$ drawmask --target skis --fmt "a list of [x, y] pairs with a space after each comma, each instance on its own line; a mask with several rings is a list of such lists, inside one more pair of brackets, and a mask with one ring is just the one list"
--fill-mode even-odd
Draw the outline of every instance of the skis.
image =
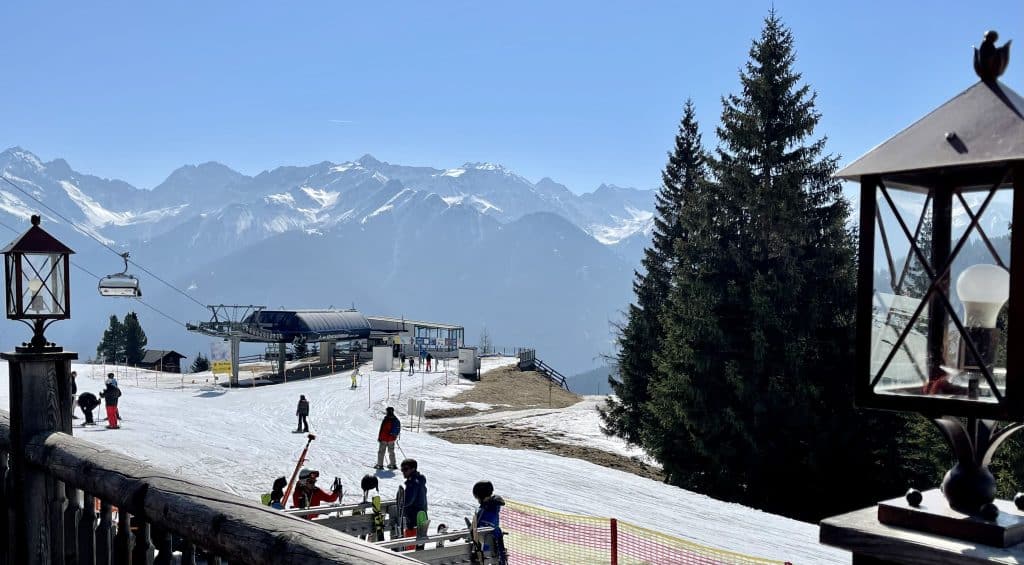
[[469, 518], [465, 518], [465, 520], [467, 527], [470, 531], [470, 536], [473, 547], [473, 553], [471, 557], [471, 563], [477, 565], [481, 565], [485, 563], [485, 557], [481, 539], [477, 527], [477, 521], [478, 515], [476, 514], [471, 522]]
[[384, 516], [381, 504], [381, 498], [379, 493], [372, 496], [373, 520], [373, 541], [382, 541], [385, 539], [384, 528]]
[[307, 442], [297, 462], [292, 475], [282, 498], [282, 506], [287, 507], [288, 502], [294, 485], [295, 480], [301, 468], [305, 461], [308, 450], [311, 443], [317, 437], [313, 434], [308, 434], [307, 438]]
[[396, 495], [396, 508], [397, 516], [392, 520], [393, 528], [392, 538], [396, 539], [404, 537], [405, 529], [405, 519], [404, 515], [405, 497], [405, 491], [404, 486], [399, 486]]

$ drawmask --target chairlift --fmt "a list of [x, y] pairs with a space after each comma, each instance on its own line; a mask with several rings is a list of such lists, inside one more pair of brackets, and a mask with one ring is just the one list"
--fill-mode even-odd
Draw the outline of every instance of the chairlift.
[[110, 297], [120, 297], [141, 298], [141, 291], [139, 280], [134, 276], [127, 273], [128, 269], [128, 262], [129, 252], [124, 252], [121, 256], [125, 263], [125, 269], [121, 272], [108, 275], [100, 279], [98, 285], [98, 289], [101, 296]]

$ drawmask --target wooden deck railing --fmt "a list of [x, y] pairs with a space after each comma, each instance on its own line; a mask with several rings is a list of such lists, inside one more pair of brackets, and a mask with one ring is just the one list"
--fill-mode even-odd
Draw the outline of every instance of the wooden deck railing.
[[[192, 483], [187, 479], [62, 432], [47, 432], [26, 438], [24, 472], [46, 476], [46, 488], [33, 503], [24, 505], [24, 528], [28, 531], [50, 524], [50, 531], [44, 531], [42, 547], [27, 547], [19, 562], [89, 565], [172, 564], [194, 565], [199, 558], [210, 564], [404, 564], [421, 562], [380, 548], [352, 537], [215, 489]], [[11, 506], [24, 495], [10, 479], [12, 429], [9, 413], [0, 410], [0, 532], [14, 532], [18, 530], [9, 520]], [[0, 565], [14, 565], [8, 543], [0, 545]]]

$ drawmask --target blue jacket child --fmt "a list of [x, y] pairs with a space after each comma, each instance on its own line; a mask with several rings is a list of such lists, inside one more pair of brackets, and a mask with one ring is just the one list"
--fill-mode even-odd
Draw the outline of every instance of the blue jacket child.
[[[503, 533], [500, 527], [500, 511], [505, 502], [502, 497], [493, 495], [494, 488], [490, 481], [478, 481], [473, 488], [473, 495], [480, 505], [476, 512], [475, 521], [477, 527], [494, 527], [495, 553], [499, 559], [499, 564], [507, 563], [507, 555], [503, 540]], [[489, 547], [485, 545], [482, 550], [490, 551]]]

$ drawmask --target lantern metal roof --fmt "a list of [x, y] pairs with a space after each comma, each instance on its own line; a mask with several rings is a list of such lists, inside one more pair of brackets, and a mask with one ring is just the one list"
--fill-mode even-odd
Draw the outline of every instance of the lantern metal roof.
[[863, 176], [884, 175], [889, 183], [909, 187], [948, 183], [966, 188], [976, 186], [988, 188], [1002, 178], [1007, 161], [1024, 160], [1024, 98], [997, 80], [981, 80], [835, 174], [838, 178], [858, 182]]
[[40, 217], [35, 215], [31, 217], [32, 226], [3, 249], [0, 253], [49, 253], [74, 254], [74, 252], [39, 226]]

